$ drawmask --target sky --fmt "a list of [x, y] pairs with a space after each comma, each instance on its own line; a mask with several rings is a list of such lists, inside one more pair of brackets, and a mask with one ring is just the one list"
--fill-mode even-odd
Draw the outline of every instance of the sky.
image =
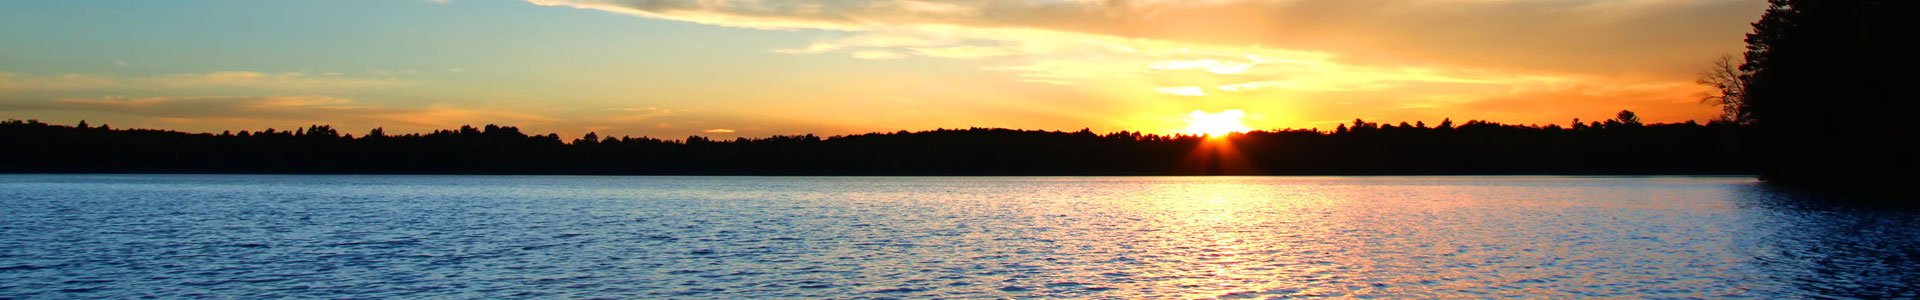
[[537, 133], [678, 138], [694, 135], [725, 138], [801, 134], [830, 135], [972, 127], [1174, 133], [1188, 127], [1194, 116], [1233, 116], [1249, 129], [1330, 128], [1354, 120], [1437, 123], [1444, 118], [1542, 125], [1607, 119], [1620, 110], [1633, 110], [1648, 122], [1707, 121], [1720, 111], [1699, 101], [1708, 90], [1692, 81], [1718, 57], [1742, 52], [1744, 34], [1767, 6], [1762, 0], [484, 0], [173, 1], [92, 0], [88, 1], [0, 1], [0, 118], [205, 132], [293, 128], [327, 123], [355, 135], [380, 126], [392, 134], [498, 123]]

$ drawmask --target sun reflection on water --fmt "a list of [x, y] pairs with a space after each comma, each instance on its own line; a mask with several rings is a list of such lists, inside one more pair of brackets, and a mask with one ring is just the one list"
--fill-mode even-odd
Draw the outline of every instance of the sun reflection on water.
[[[1308, 274], [1334, 268], [1333, 261], [1313, 258], [1327, 248], [1300, 244], [1281, 244], [1288, 240], [1331, 240], [1325, 226], [1314, 226], [1325, 222], [1326, 215], [1312, 213], [1341, 200], [1306, 197], [1285, 197], [1282, 190], [1260, 185], [1213, 180], [1158, 185], [1144, 192], [1145, 198], [1156, 200], [1134, 208], [1154, 217], [1145, 226], [1161, 227], [1131, 240], [1155, 242], [1154, 247], [1165, 252], [1153, 267], [1167, 280], [1155, 283], [1160, 291], [1180, 291], [1180, 297], [1203, 297], [1267, 292], [1276, 289], [1309, 290], [1312, 286], [1303, 282], [1287, 282], [1274, 274], [1288, 273]], [[1269, 236], [1276, 232], [1285, 232], [1280, 237]]]

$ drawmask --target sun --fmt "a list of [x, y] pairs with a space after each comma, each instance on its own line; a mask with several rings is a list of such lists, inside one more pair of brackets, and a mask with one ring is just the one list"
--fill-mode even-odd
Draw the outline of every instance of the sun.
[[1223, 137], [1230, 133], [1251, 131], [1251, 129], [1242, 122], [1244, 111], [1236, 109], [1231, 109], [1216, 113], [1208, 113], [1200, 110], [1196, 110], [1188, 114], [1185, 120], [1189, 125], [1179, 133], [1202, 135], [1203, 134], [1213, 137]]

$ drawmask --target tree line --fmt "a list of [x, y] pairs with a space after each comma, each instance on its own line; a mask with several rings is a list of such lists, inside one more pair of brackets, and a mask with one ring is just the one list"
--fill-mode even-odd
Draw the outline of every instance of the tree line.
[[1730, 122], [1643, 124], [1629, 111], [1616, 118], [1604, 121], [1541, 126], [1506, 124], [1484, 121], [1382, 124], [1357, 119], [1332, 130], [1294, 129], [1246, 132], [1217, 137], [1119, 132], [1098, 134], [1086, 129], [1071, 132], [980, 128], [861, 134], [826, 137], [805, 135], [723, 140], [694, 136], [679, 140], [644, 137], [602, 137], [592, 132], [571, 141], [554, 134], [526, 134], [516, 127], [490, 125], [392, 136], [379, 129], [355, 137], [323, 124], [296, 129], [208, 133], [45, 124], [35, 120], [0, 121], [0, 172], [234, 173], [477, 174], [946, 175], [1431, 174], [1742, 174], [1751, 172], [1738, 138], [1746, 129]]

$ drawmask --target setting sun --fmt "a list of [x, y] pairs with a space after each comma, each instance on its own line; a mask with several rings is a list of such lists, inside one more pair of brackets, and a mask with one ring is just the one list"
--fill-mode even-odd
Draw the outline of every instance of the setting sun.
[[1188, 114], [1186, 121], [1188, 125], [1181, 133], [1190, 134], [1202, 134], [1217, 137], [1224, 136], [1229, 133], [1250, 131], [1251, 129], [1242, 122], [1244, 111], [1236, 109], [1231, 109], [1216, 113], [1208, 113], [1200, 110], [1196, 110]]

